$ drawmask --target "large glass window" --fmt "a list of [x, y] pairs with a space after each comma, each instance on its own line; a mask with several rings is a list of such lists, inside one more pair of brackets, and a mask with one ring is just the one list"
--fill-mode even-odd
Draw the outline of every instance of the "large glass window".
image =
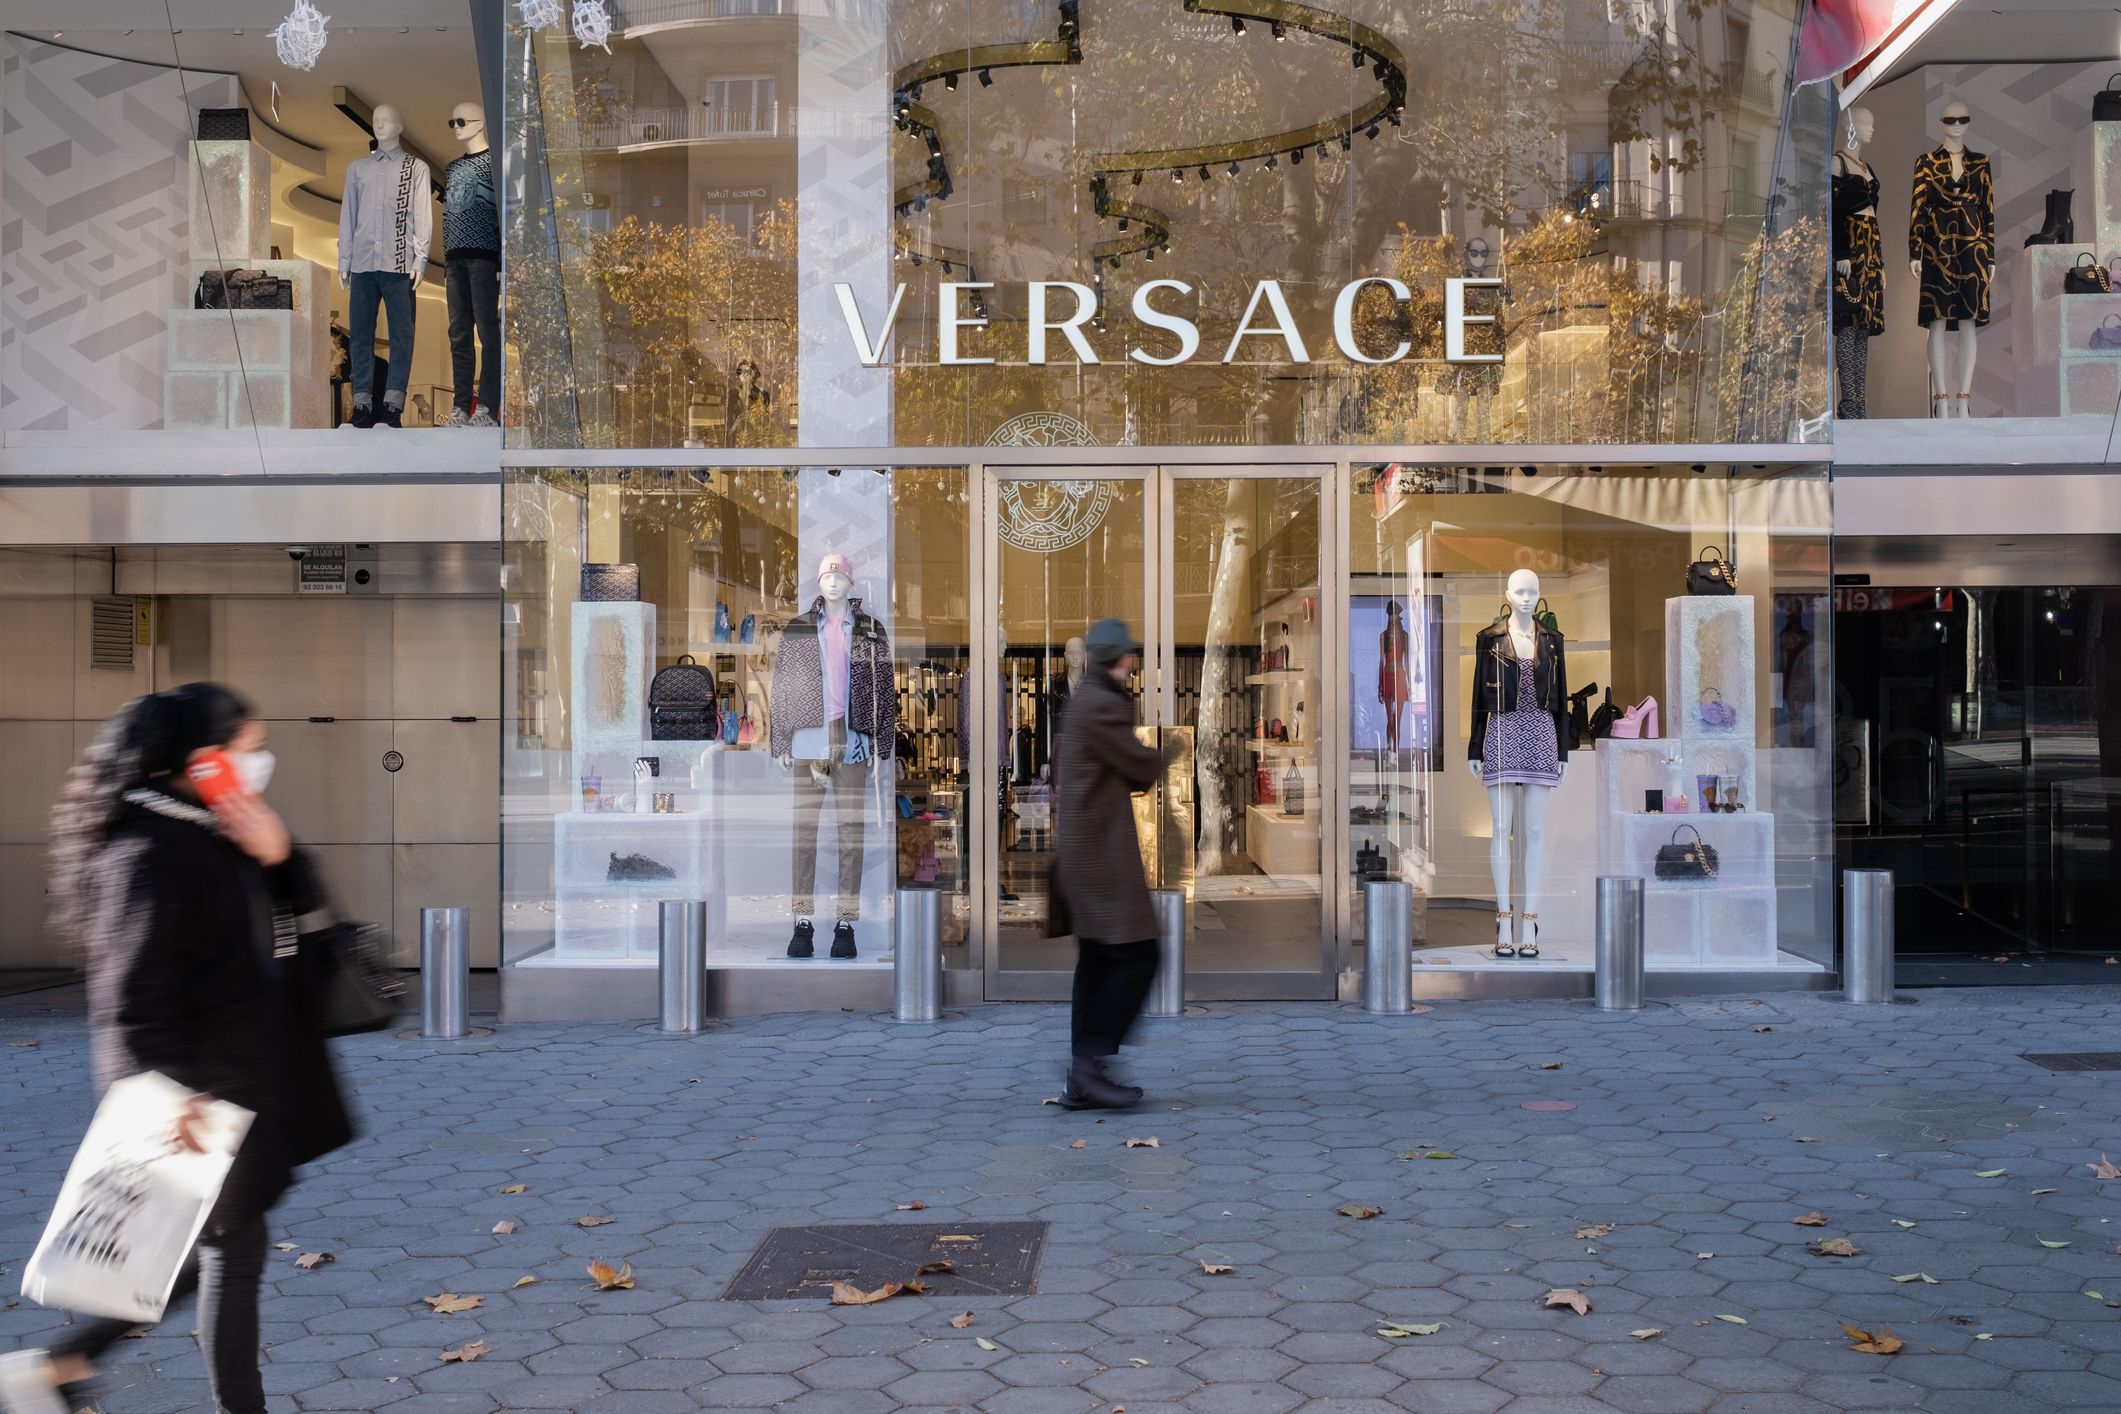
[[1796, 4], [1766, 0], [1730, 24], [1726, 5], [1407, 6], [1390, 0], [1341, 0], [1324, 6], [1148, 0], [885, 0], [869, 6], [618, 0], [609, 50], [514, 27], [511, 112], [523, 178], [510, 211], [510, 336], [528, 445], [950, 446], [1071, 440], [1104, 444], [1778, 441], [1818, 439], [1827, 400], [1826, 94], [1786, 89]]
[[[1831, 729], [1822, 693], [1829, 633], [1828, 502], [1824, 473], [1630, 468], [1425, 468], [1391, 465], [1355, 469], [1349, 543], [1348, 857], [1343, 866], [1359, 923], [1365, 882], [1397, 878], [1415, 886], [1418, 972], [1592, 968], [1594, 879], [1607, 874], [1645, 877], [1647, 965], [1652, 969], [1814, 973], [1831, 966]], [[1713, 563], [1734, 575], [1736, 593], [1714, 593]]]
[[525, 966], [653, 967], [661, 899], [707, 899], [711, 966], [877, 966], [891, 961], [893, 892], [902, 885], [943, 890], [945, 955], [961, 966], [969, 918], [965, 675], [970, 642], [969, 497], [961, 469], [776, 468], [772, 470], [537, 472], [512, 475], [506, 488], [509, 675], [504, 792], [506, 961]]

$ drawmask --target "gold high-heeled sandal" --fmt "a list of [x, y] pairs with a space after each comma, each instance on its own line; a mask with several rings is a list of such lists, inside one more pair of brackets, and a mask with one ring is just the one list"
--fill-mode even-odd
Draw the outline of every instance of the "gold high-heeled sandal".
[[[1494, 948], [1494, 955], [1499, 958], [1515, 957], [1518, 953], [1514, 943], [1502, 941], [1503, 930], [1498, 926], [1498, 939]], [[1512, 910], [1505, 909], [1497, 911], [1496, 920], [1499, 926], [1516, 917]]]
[[1524, 920], [1532, 924], [1533, 941], [1517, 944], [1516, 955], [1520, 957], [1536, 957], [1540, 954], [1537, 943], [1538, 927], [1538, 913], [1526, 911], [1519, 916]]

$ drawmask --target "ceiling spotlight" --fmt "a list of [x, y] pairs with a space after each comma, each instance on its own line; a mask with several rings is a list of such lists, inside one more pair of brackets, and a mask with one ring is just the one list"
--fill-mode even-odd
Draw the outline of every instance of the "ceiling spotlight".
[[914, 83], [908, 90], [911, 99], [917, 101], [920, 99], [923, 85], [920, 83]]
[[1362, 48], [1358, 47], [1352, 50], [1352, 67], [1361, 68], [1366, 60], [1366, 56]]
[[994, 84], [990, 69], [982, 68], [979, 72], [979, 79], [982, 87], [990, 87]]
[[953, 268], [950, 262], [945, 261], [941, 263], [943, 272], [946, 276], [953, 273]]
[[1137, 170], [1131, 174], [1131, 183], [1138, 186], [1142, 183], [1143, 175], [1141, 171]]
[[1278, 167], [1278, 155], [1270, 153], [1264, 165], [1268, 169], [1274, 169]]
[[1343, 152], [1349, 151], [1352, 146], [1352, 132], [1344, 130], [1340, 133], [1339, 138], [1340, 147]]
[[1129, 218], [1123, 216], [1118, 219], [1117, 225], [1119, 230], [1123, 232], [1128, 231], [1130, 224]]
[[923, 264], [923, 254], [916, 249], [911, 255], [911, 264], [917, 268]]
[[954, 72], [944, 75], [944, 81], [946, 89], [953, 92], [958, 89], [958, 74]]
[[1378, 123], [1372, 122], [1366, 130], [1366, 137], [1373, 141], [1379, 137], [1380, 129]]
[[1291, 155], [1293, 165], [1301, 165], [1303, 161], [1305, 153], [1305, 149], [1301, 147], [1292, 150]]
[[1526, 465], [1519, 468], [1520, 473], [1528, 477], [1535, 476], [1539, 474], [1537, 466]]
[[1286, 41], [1287, 35], [1286, 26], [1279, 20], [1272, 23], [1272, 32], [1274, 39], [1278, 42]]
[[1233, 31], [1240, 36], [1245, 35], [1247, 27], [1244, 17], [1239, 15], [1232, 15], [1231, 20]]
[[1321, 139], [1317, 147], [1318, 156], [1323, 160], [1331, 156], [1328, 144], [1324, 139]]
[[1227, 169], [1227, 174], [1234, 177], [1240, 175], [1240, 167], [1237, 161], [1232, 160]]
[[1156, 248], [1152, 247], [1147, 249], [1145, 253], [1148, 261], [1154, 262], [1157, 256]]
[[1184, 176], [1183, 168], [1174, 168], [1171, 172], [1171, 178], [1174, 184], [1182, 184]]

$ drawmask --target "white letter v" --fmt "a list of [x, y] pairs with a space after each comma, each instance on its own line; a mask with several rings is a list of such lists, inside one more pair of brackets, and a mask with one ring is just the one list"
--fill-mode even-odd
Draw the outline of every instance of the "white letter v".
[[851, 286], [845, 282], [833, 286], [861, 362], [865, 366], [875, 367], [882, 359], [885, 345], [889, 341], [906, 287], [903, 282], [896, 284], [879, 339], [871, 341]]

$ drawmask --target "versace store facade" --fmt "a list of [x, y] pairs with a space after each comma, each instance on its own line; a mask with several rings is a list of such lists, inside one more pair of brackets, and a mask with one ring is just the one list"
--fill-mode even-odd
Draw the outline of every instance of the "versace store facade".
[[1830, 95], [1790, 85], [1797, 0], [1479, 0], [614, 0], [608, 37], [510, 18], [507, 82], [501, 999], [507, 1016], [651, 1016], [660, 899], [708, 899], [711, 996], [722, 1011], [885, 1005], [899, 889], [939, 890], [949, 1000], [1065, 997], [1074, 948], [1046, 928], [1057, 731], [1085, 670], [1086, 626], [1117, 614], [1145, 639], [1138, 718], [1172, 763], [1136, 816], [1152, 884], [1186, 894], [1188, 994], [1199, 999], [1344, 998], [1362, 971], [1363, 885], [1387, 877], [1413, 884], [1417, 996], [1588, 991], [1596, 877], [1643, 874], [1653, 988], [1827, 986], [1834, 958], [1827, 195]]

